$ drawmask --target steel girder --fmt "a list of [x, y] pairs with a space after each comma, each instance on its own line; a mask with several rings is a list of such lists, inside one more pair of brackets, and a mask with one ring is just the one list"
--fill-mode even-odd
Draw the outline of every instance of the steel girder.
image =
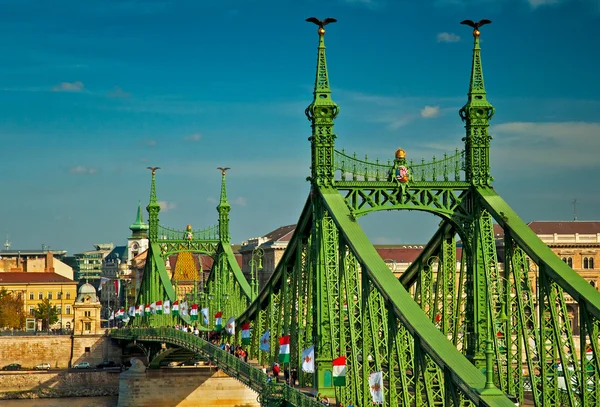
[[469, 184], [462, 182], [410, 182], [406, 184], [398, 184], [391, 182], [361, 181], [352, 182], [336, 181], [334, 186], [343, 196], [354, 217], [359, 217], [368, 213], [381, 210], [400, 210], [405, 209], [426, 211], [437, 215], [443, 218], [451, 219], [460, 216], [469, 217], [468, 213], [461, 211], [461, 204], [469, 189]]

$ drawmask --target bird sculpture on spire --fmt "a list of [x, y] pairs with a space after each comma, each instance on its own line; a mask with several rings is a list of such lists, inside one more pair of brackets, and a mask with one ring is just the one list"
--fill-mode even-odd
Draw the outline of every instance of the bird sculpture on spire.
[[221, 170], [223, 176], [224, 175], [225, 175], [227, 170], [231, 169], [229, 168], [231, 167], [217, 167], [218, 170]]
[[147, 169], [151, 170], [153, 176], [154, 174], [155, 176], [156, 170], [160, 169], [160, 167], [147, 167]]
[[487, 19], [483, 19], [478, 22], [475, 22], [471, 20], [464, 20], [459, 24], [467, 25], [473, 28], [473, 36], [477, 38], [480, 34], [479, 28], [484, 25], [492, 23], [491, 22], [491, 20]]
[[319, 27], [318, 31], [319, 35], [324, 35], [325, 31], [324, 26], [328, 24], [337, 22], [337, 19], [329, 17], [324, 19], [325, 20], [321, 20], [315, 17], [311, 17], [306, 19], [307, 22], [311, 22], [319, 26]]

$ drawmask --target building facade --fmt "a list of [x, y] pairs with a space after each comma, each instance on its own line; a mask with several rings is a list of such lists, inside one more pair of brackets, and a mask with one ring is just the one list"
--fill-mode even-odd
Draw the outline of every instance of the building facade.
[[79, 288], [77, 297], [73, 305], [74, 315], [74, 322], [73, 335], [88, 335], [101, 334], [104, 332], [101, 328], [101, 304], [94, 287], [90, 283], [85, 283]]
[[5, 272], [0, 274], [0, 289], [5, 289], [23, 300], [23, 306], [25, 314], [27, 318], [33, 318], [34, 311], [43, 300], [48, 299], [50, 304], [57, 307], [59, 320], [49, 328], [53, 329], [60, 329], [69, 330], [73, 328], [74, 316], [73, 305], [75, 301], [77, 293], [77, 282], [55, 273], [47, 272]]
[[81, 285], [87, 282], [91, 283], [96, 289], [99, 285], [102, 273], [102, 266], [104, 258], [114, 249], [114, 243], [108, 243], [106, 244], [95, 244], [94, 246], [95, 250], [88, 251], [81, 253], [74, 254], [74, 279]]
[[44, 248], [41, 250], [9, 250], [8, 249], [0, 251], [0, 272], [53, 272], [72, 280], [74, 277], [73, 269], [63, 261], [66, 257], [66, 251], [62, 250], [51, 250]]

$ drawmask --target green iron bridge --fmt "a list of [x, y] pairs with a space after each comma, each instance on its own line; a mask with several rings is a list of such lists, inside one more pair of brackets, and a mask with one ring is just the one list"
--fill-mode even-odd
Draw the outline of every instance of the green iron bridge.
[[[248, 357], [266, 366], [278, 359], [280, 334], [290, 335], [290, 367], [298, 370], [300, 386], [335, 397], [337, 402], [365, 406], [372, 404], [368, 377], [373, 372], [383, 372], [384, 405], [409, 406], [514, 406], [514, 399], [523, 404], [526, 393], [535, 406], [600, 406], [600, 293], [560, 259], [529, 228], [491, 186], [489, 121], [495, 115], [484, 88], [478, 24], [474, 24], [474, 42], [468, 99], [459, 114], [465, 125], [464, 149], [427, 163], [407, 161], [405, 151], [398, 150], [392, 162], [361, 160], [335, 148], [334, 122], [340, 110], [332, 98], [327, 69], [323, 22], [319, 22], [319, 39], [314, 98], [305, 112], [311, 124], [311, 188], [293, 236], [272, 277], [260, 292], [247, 281], [236, 262], [230, 242], [225, 168], [223, 172], [218, 226], [189, 233], [160, 227], [154, 169], [149, 206], [149, 249], [137, 304], [178, 300], [165, 267], [165, 257], [176, 252], [194, 252], [213, 257], [214, 261], [201, 304], [212, 312], [208, 325], [199, 329], [210, 332], [216, 327], [212, 314], [222, 310], [224, 321], [234, 316], [237, 327], [249, 322], [252, 330]], [[261, 404], [284, 402], [296, 406], [317, 405], [314, 399], [285, 385], [269, 383], [261, 368], [243, 363], [199, 337], [167, 327], [191, 322], [189, 316], [151, 315], [132, 318], [128, 327], [112, 331], [110, 336], [124, 343], [134, 342], [146, 350], [152, 367], [172, 349], [186, 349], [209, 357], [218, 366], [259, 393]], [[420, 210], [441, 217], [440, 226], [419, 257], [399, 279], [395, 277], [356, 222], [359, 217], [380, 210]], [[346, 386], [332, 386], [332, 360], [345, 355], [347, 370]], [[579, 304], [580, 337], [574, 336], [566, 308], [565, 293]], [[302, 351], [314, 344], [316, 373], [302, 373]], [[504, 228], [504, 262], [498, 264], [493, 222]], [[261, 337], [269, 330], [269, 351], [260, 351]], [[228, 341], [241, 344], [240, 328]], [[462, 257], [457, 263], [457, 239], [462, 242]], [[533, 263], [538, 271], [536, 284], [533, 280]]]

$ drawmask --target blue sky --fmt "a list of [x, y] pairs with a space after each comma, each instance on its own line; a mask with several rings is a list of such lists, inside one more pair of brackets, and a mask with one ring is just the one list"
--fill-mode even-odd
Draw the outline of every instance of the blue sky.
[[[303, 112], [312, 99], [317, 42], [316, 27], [304, 21], [309, 16], [338, 18], [338, 23], [328, 26], [326, 40], [330, 80], [334, 99], [342, 108], [336, 122], [336, 148], [386, 160], [401, 145], [411, 159], [430, 158], [460, 148], [464, 129], [457, 112], [464, 103], [468, 86], [472, 40], [470, 28], [459, 25], [460, 20], [490, 18], [494, 23], [482, 28], [482, 56], [488, 98], [498, 110], [492, 121], [492, 168], [496, 189], [525, 221], [573, 219], [573, 198], [577, 198], [580, 220], [600, 219], [600, 159], [600, 81], [597, 76], [600, 53], [600, 0], [222, 0], [218, 2], [161, 0], [55, 0], [0, 0], [0, 124], [2, 187], [0, 238], [8, 234], [14, 248], [33, 249], [46, 245], [72, 253], [90, 249], [94, 243], [124, 243], [139, 200], [148, 201], [150, 176], [147, 165], [158, 166], [158, 196], [166, 209], [160, 213], [162, 225], [179, 228], [191, 223], [195, 228], [216, 224], [220, 176], [215, 167], [227, 165], [233, 241], [240, 242], [297, 221], [308, 192], [310, 126]], [[440, 220], [427, 214], [387, 212], [370, 215], [360, 222], [375, 243], [425, 243]]]

